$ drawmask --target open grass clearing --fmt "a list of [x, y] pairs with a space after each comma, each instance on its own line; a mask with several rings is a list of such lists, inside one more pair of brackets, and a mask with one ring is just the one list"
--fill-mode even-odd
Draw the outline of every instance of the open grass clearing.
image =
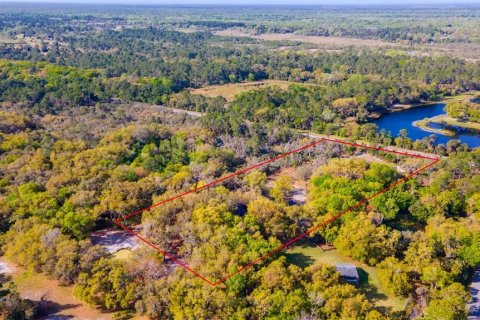
[[289, 86], [293, 84], [306, 85], [315, 85], [313, 84], [308, 84], [277, 80], [264, 80], [262, 81], [246, 82], [238, 83], [234, 83], [219, 85], [214, 85], [190, 90], [190, 94], [198, 94], [213, 98], [214, 97], [222, 96], [228, 101], [233, 100], [237, 94], [244, 92], [250, 91], [261, 88], [272, 87], [277, 87], [283, 90], [287, 90]]

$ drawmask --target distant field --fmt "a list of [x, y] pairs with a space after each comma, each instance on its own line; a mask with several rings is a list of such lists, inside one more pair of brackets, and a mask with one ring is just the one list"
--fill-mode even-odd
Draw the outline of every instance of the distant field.
[[453, 43], [417, 44], [412, 45], [407, 42], [403, 43], [397, 42], [390, 42], [373, 39], [363, 39], [346, 37], [324, 36], [312, 36], [300, 35], [292, 33], [266, 33], [257, 35], [253, 35], [236, 29], [225, 29], [227, 30], [216, 31], [212, 32], [216, 35], [223, 36], [246, 37], [268, 41], [293, 41], [311, 43], [330, 49], [341, 49], [349, 47], [366, 48], [396, 48], [401, 51], [417, 56], [429, 55], [442, 55], [453, 56], [466, 59], [472, 61], [479, 61], [478, 53], [480, 49], [480, 44], [476, 43]]
[[214, 34], [222, 36], [241, 36], [270, 41], [295, 41], [312, 43], [325, 46], [342, 47], [352, 46], [359, 47], [393, 47], [398, 46], [398, 44], [386, 42], [385, 41], [368, 39], [362, 39], [343, 37], [312, 36], [299, 35], [292, 33], [266, 33], [258, 35], [253, 35], [234, 29], [226, 29], [228, 30], [215, 31]]
[[343, 255], [337, 249], [324, 251], [320, 248], [312, 244], [304, 243], [293, 247], [287, 251], [286, 256], [288, 261], [301, 267], [305, 267], [319, 261], [326, 264], [333, 265], [341, 263], [350, 263], [356, 266], [360, 276], [360, 283], [359, 288], [363, 294], [379, 308], [389, 309], [394, 312], [403, 310], [405, 304], [407, 299], [403, 297], [397, 297], [389, 295], [382, 287], [379, 280], [377, 268], [366, 265]]
[[0, 33], [0, 44], [7, 44], [18, 43], [19, 41], [15, 39], [13, 39], [7, 35], [1, 32]]
[[283, 81], [279, 80], [264, 80], [260, 81], [241, 83], [236, 83], [220, 85], [207, 86], [202, 88], [194, 89], [190, 90], [190, 93], [195, 94], [199, 94], [204, 95], [208, 97], [215, 97], [220, 96], [224, 97], [228, 101], [233, 100], [236, 95], [242, 92], [250, 91], [259, 88], [269, 87], [276, 86], [283, 90], [287, 89], [289, 85], [294, 84], [294, 82]]

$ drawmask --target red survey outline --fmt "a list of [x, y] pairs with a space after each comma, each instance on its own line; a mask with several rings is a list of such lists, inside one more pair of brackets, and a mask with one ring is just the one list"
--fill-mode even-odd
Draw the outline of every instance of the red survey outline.
[[[419, 154], [415, 154], [355, 143], [341, 140], [326, 138], [322, 139], [285, 153], [247, 168], [243, 169], [199, 187], [157, 203], [114, 220], [113, 222], [127, 232], [133, 235], [151, 247], [187, 270], [213, 287], [225, 282], [226, 280], [265, 259], [317, 230], [338, 219], [347, 213], [357, 208], [383, 193], [404, 182], [442, 160], [438, 157], [431, 157]], [[146, 211], [185, 196], [202, 190], [234, 177], [245, 173], [264, 165], [275, 161], [290, 155], [313, 147], [324, 142], [332, 142], [357, 147], [387, 152], [419, 158], [433, 160], [431, 162], [410, 174], [379, 191], [327, 220], [290, 240], [273, 250], [240, 268], [236, 271], [214, 282], [210, 281], [204, 276], [189, 267], [183, 262], [172, 255], [161, 249], [135, 232], [131, 229], [123, 225], [122, 221]]]

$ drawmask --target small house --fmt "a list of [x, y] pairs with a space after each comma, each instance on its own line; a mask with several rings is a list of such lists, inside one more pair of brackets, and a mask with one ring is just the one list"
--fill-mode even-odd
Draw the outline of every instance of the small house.
[[356, 285], [358, 285], [360, 279], [357, 270], [356, 266], [352, 264], [337, 264], [335, 267], [338, 273], [339, 272], [341, 276], [341, 278], [350, 283]]

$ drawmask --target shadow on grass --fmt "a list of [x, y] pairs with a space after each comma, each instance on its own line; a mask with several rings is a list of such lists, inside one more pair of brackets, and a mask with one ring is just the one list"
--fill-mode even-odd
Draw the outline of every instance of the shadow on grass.
[[286, 253], [285, 255], [288, 263], [294, 264], [301, 268], [305, 268], [311, 265], [316, 261], [309, 256], [308, 256], [302, 253]]
[[[365, 295], [368, 300], [374, 303], [378, 301], [389, 299], [386, 295], [378, 291], [378, 288], [374, 286], [368, 282], [369, 278], [369, 274], [361, 268], [357, 267], [357, 271], [360, 279], [358, 287], [361, 292]], [[392, 309], [391, 307], [377, 306], [376, 309], [385, 314], [391, 313]]]
[[357, 267], [357, 272], [359, 276], [359, 286], [368, 285], [369, 274], [366, 271], [361, 268]]
[[74, 317], [69, 315], [68, 316], [64, 315], [53, 315], [56, 313], [66, 310], [75, 308], [81, 305], [77, 304], [62, 304], [46, 299], [42, 297], [40, 301], [38, 301], [37, 312], [37, 317], [40, 319], [53, 319], [57, 320], [70, 319]]

